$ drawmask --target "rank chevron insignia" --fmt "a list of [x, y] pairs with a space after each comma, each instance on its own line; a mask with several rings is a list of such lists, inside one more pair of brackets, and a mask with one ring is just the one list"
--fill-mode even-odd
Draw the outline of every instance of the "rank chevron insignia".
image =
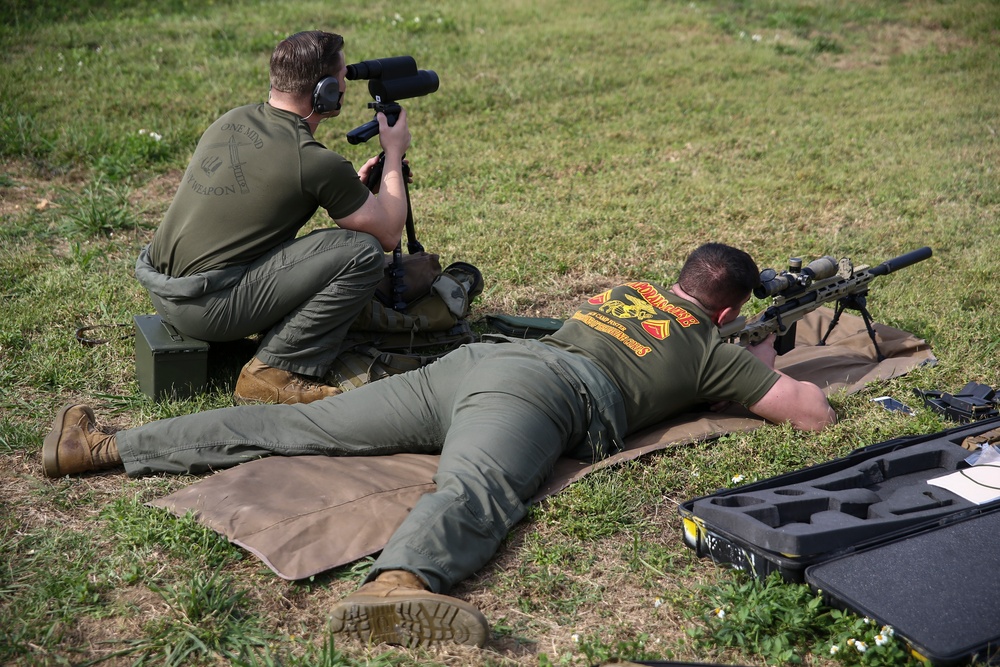
[[611, 290], [608, 291], [590, 298], [587, 302], [593, 305], [602, 305], [607, 301], [611, 294]]
[[658, 340], [663, 340], [669, 336], [669, 320], [646, 320], [641, 323], [644, 330]]

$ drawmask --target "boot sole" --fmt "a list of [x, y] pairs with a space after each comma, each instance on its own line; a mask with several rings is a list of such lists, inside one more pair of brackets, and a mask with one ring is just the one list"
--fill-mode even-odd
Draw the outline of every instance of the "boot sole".
[[396, 599], [355, 595], [331, 613], [331, 629], [334, 633], [351, 637], [365, 643], [384, 643], [412, 648], [433, 646], [449, 643], [482, 647], [489, 637], [489, 628], [480, 611], [475, 607], [456, 599], [431, 593], [422, 593], [403, 599]]
[[[63, 476], [60, 471], [58, 451], [60, 439], [65, 427], [65, 421], [66, 413], [71, 409], [78, 406], [78, 404], [68, 404], [61, 408], [54, 420], [53, 427], [43, 440], [42, 456], [43, 460], [43, 472], [47, 477], [54, 478]], [[80, 406], [91, 421], [95, 419], [92, 409], [86, 406]]]

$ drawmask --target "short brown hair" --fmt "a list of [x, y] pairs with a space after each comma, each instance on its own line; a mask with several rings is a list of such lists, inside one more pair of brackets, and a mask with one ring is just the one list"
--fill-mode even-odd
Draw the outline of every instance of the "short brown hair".
[[340, 35], [316, 30], [296, 33], [285, 39], [275, 47], [270, 60], [270, 84], [274, 90], [294, 94], [309, 94], [320, 79], [333, 73], [339, 62], [345, 41]]
[[678, 283], [682, 290], [697, 299], [703, 306], [717, 313], [727, 307], [739, 308], [752, 291], [759, 283], [759, 273], [757, 265], [749, 254], [742, 250], [719, 243], [707, 243], [694, 250], [689, 256], [681, 270]]

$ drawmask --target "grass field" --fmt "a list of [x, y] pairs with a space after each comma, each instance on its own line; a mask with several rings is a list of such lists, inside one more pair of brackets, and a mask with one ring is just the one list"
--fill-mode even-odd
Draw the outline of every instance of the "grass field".
[[[682, 544], [677, 504], [743, 479], [759, 479], [822, 461], [897, 435], [934, 432], [951, 425], [916, 403], [912, 388], [956, 391], [969, 381], [1000, 386], [1000, 140], [1000, 4], [992, 0], [759, 0], [509, 0], [501, 4], [452, 0], [355, 3], [152, 0], [6, 0], [0, 6], [0, 653], [3, 664], [490, 665], [590, 665], [614, 656], [758, 665], [783, 663], [893, 665], [913, 662], [896, 643], [859, 653], [843, 642], [867, 631], [861, 619], [832, 612], [804, 587], [754, 581], [695, 557]], [[124, 323], [153, 308], [132, 275], [133, 262], [165, 211], [201, 131], [225, 109], [267, 98], [267, 60], [277, 40], [312, 27], [343, 33], [349, 61], [408, 53], [441, 77], [440, 91], [406, 103], [411, 127], [412, 201], [420, 240], [447, 261], [464, 260], [482, 268], [488, 284], [474, 311], [566, 317], [576, 301], [626, 277], [670, 282], [689, 250], [710, 239], [743, 246], [764, 266], [782, 267], [790, 255], [847, 257], [869, 265], [928, 244], [935, 257], [877, 282], [869, 301], [875, 319], [928, 340], [939, 362], [856, 395], [832, 397], [842, 421], [822, 434], [806, 435], [778, 426], [671, 450], [592, 475], [534, 510], [488, 567], [454, 592], [484, 610], [494, 638], [484, 650], [415, 651], [330, 643], [324, 610], [359, 583], [366, 561], [297, 584], [281, 580], [251, 556], [193, 522], [143, 505], [194, 480], [101, 475], [49, 482], [40, 473], [41, 441], [58, 407], [71, 400], [87, 401], [122, 426], [231, 404], [232, 377], [219, 377], [210, 392], [190, 400], [153, 402], [136, 386], [131, 338], [86, 348], [73, 339], [76, 327]], [[343, 134], [371, 118], [365, 87], [352, 82], [341, 118], [320, 125], [318, 138], [360, 165], [378, 146], [349, 146]], [[869, 401], [887, 393], [918, 407], [916, 417], [887, 413]]]

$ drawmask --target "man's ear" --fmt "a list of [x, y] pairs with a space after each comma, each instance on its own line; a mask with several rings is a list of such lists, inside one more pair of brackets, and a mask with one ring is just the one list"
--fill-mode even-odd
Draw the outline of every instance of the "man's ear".
[[714, 324], [719, 327], [731, 321], [736, 317], [739, 316], [739, 311], [731, 307], [725, 307], [712, 315], [711, 318]]

